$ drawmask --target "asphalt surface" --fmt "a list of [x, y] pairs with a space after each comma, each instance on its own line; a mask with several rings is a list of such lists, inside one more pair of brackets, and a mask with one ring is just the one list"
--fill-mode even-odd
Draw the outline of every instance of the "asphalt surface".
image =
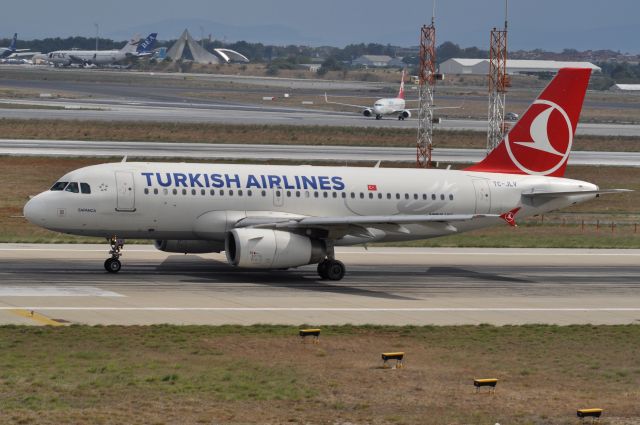
[[[273, 145], [180, 143], [133, 142], [36, 140], [0, 139], [0, 155], [81, 157], [120, 157], [126, 155], [130, 158], [140, 157], [153, 158], [197, 158], [227, 160], [232, 159], [318, 161], [330, 160], [344, 162], [371, 161], [386, 161], [409, 162], [415, 161], [415, 148], [348, 146]], [[569, 159], [569, 164], [576, 165], [636, 166], [640, 166], [640, 152], [603, 152], [573, 151]], [[449, 163], [475, 163], [485, 157], [485, 151], [478, 149], [439, 149], [434, 150], [434, 160]]]
[[[6, 103], [52, 106], [66, 109], [10, 109], [0, 108], [0, 118], [19, 119], [52, 119], [75, 120], [122, 121], [247, 124], [262, 125], [271, 124], [305, 126], [367, 127], [382, 128], [416, 128], [418, 122], [414, 119], [398, 120], [392, 117], [386, 117], [381, 120], [364, 117], [358, 113], [353, 113], [285, 107], [216, 102], [190, 102], [118, 100], [109, 99], [97, 100], [52, 100], [48, 101], [36, 100], [18, 100], [11, 99], [2, 101]], [[640, 136], [640, 125], [622, 124], [604, 124], [580, 123], [575, 134], [582, 135], [611, 136]], [[480, 120], [459, 120], [447, 119], [438, 124], [437, 128], [444, 130], [462, 130], [486, 132], [487, 122]]]
[[331, 324], [456, 324], [591, 323], [596, 324], [637, 323], [640, 319], [640, 250], [492, 249], [456, 249], [342, 248], [336, 254], [348, 267], [347, 277], [339, 282], [318, 280], [314, 265], [286, 271], [256, 271], [235, 269], [227, 266], [221, 254], [193, 255], [188, 256], [162, 253], [148, 246], [126, 246], [122, 271], [116, 275], [106, 273], [102, 267], [107, 251], [107, 245], [24, 245], [0, 244], [0, 323], [43, 324], [54, 319], [60, 323], [117, 324], [189, 323], [198, 324], [246, 324], [261, 323], [326, 325]]

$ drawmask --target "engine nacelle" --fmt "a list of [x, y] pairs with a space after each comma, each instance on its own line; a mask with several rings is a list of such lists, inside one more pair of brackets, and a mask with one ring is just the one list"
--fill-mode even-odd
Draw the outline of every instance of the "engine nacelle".
[[400, 114], [401, 117], [404, 118], [410, 118], [411, 116], [411, 112], [408, 110], [403, 110]]
[[161, 251], [173, 253], [180, 253], [189, 254], [204, 253], [219, 252], [223, 250], [224, 246], [222, 242], [199, 240], [156, 240], [154, 244], [155, 248]]
[[374, 113], [372, 109], [366, 109], [363, 111], [363, 115], [366, 117], [370, 117], [374, 115]]
[[227, 233], [225, 241], [225, 250], [227, 259], [230, 264], [237, 267], [264, 269], [298, 267], [304, 265], [318, 263], [326, 257], [326, 247], [323, 241], [284, 231], [264, 229], [241, 228], [234, 229]]

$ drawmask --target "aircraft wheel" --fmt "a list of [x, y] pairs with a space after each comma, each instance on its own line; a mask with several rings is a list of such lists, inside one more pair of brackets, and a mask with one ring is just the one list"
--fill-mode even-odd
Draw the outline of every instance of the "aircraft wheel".
[[378, 114], [377, 114], [375, 118], [376, 120], [380, 120], [382, 119], [382, 115]]
[[325, 259], [319, 263], [318, 262], [317, 270], [318, 274], [321, 278], [322, 279], [328, 279], [327, 270], [328, 263], [329, 261]]
[[120, 271], [121, 267], [121, 262], [117, 259], [108, 259], [105, 263], [105, 267], [109, 273], [116, 273]]
[[341, 261], [335, 260], [329, 260], [326, 269], [326, 275], [329, 280], [337, 281], [341, 280], [344, 276], [346, 271], [345, 265]]

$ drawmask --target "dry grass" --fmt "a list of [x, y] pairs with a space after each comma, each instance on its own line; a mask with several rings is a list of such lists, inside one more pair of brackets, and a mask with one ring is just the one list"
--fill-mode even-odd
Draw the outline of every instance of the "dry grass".
[[[147, 141], [162, 142], [231, 143], [370, 146], [409, 147], [415, 146], [416, 129], [390, 129], [311, 126], [248, 125], [175, 123], [121, 122], [0, 119], [0, 134], [5, 138], [74, 140]], [[640, 147], [640, 137], [617, 137], [577, 136], [574, 142], [573, 150], [606, 151], [638, 151]], [[435, 148], [484, 148], [486, 144], [486, 136], [483, 132], [463, 131], [436, 131], [434, 136]]]
[[[637, 401], [640, 396], [640, 326], [630, 326], [414, 327], [325, 327], [320, 345], [300, 344], [296, 328], [272, 326], [244, 327], [196, 327], [192, 326], [27, 328], [21, 327], [0, 327], [0, 403], [3, 423], [96, 423], [182, 424], [187, 423], [268, 423], [489, 424], [574, 424], [576, 408], [599, 407], [606, 409], [602, 424], [631, 424], [640, 414]], [[406, 352], [406, 369], [381, 370], [380, 352], [397, 350]], [[493, 377], [500, 379], [495, 396], [474, 393], [472, 378]]]

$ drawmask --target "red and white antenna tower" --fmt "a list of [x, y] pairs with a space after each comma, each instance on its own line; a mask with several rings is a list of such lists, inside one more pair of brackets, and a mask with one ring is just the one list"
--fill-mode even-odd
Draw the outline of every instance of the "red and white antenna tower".
[[419, 69], [419, 102], [418, 123], [417, 146], [417, 168], [430, 168], [432, 163], [433, 130], [434, 120], [433, 111], [435, 83], [437, 78], [435, 70], [436, 65], [435, 28], [435, 0], [434, 0], [431, 24], [422, 26], [420, 36]]
[[493, 150], [500, 142], [504, 136], [505, 130], [504, 118], [505, 114], [506, 91], [510, 85], [510, 81], [506, 72], [507, 54], [507, 31], [508, 23], [507, 19], [508, 5], [508, 0], [505, 0], [505, 13], [504, 30], [499, 30], [494, 27], [491, 32], [490, 38], [488, 83], [489, 89], [488, 127], [487, 144], [487, 154]]

